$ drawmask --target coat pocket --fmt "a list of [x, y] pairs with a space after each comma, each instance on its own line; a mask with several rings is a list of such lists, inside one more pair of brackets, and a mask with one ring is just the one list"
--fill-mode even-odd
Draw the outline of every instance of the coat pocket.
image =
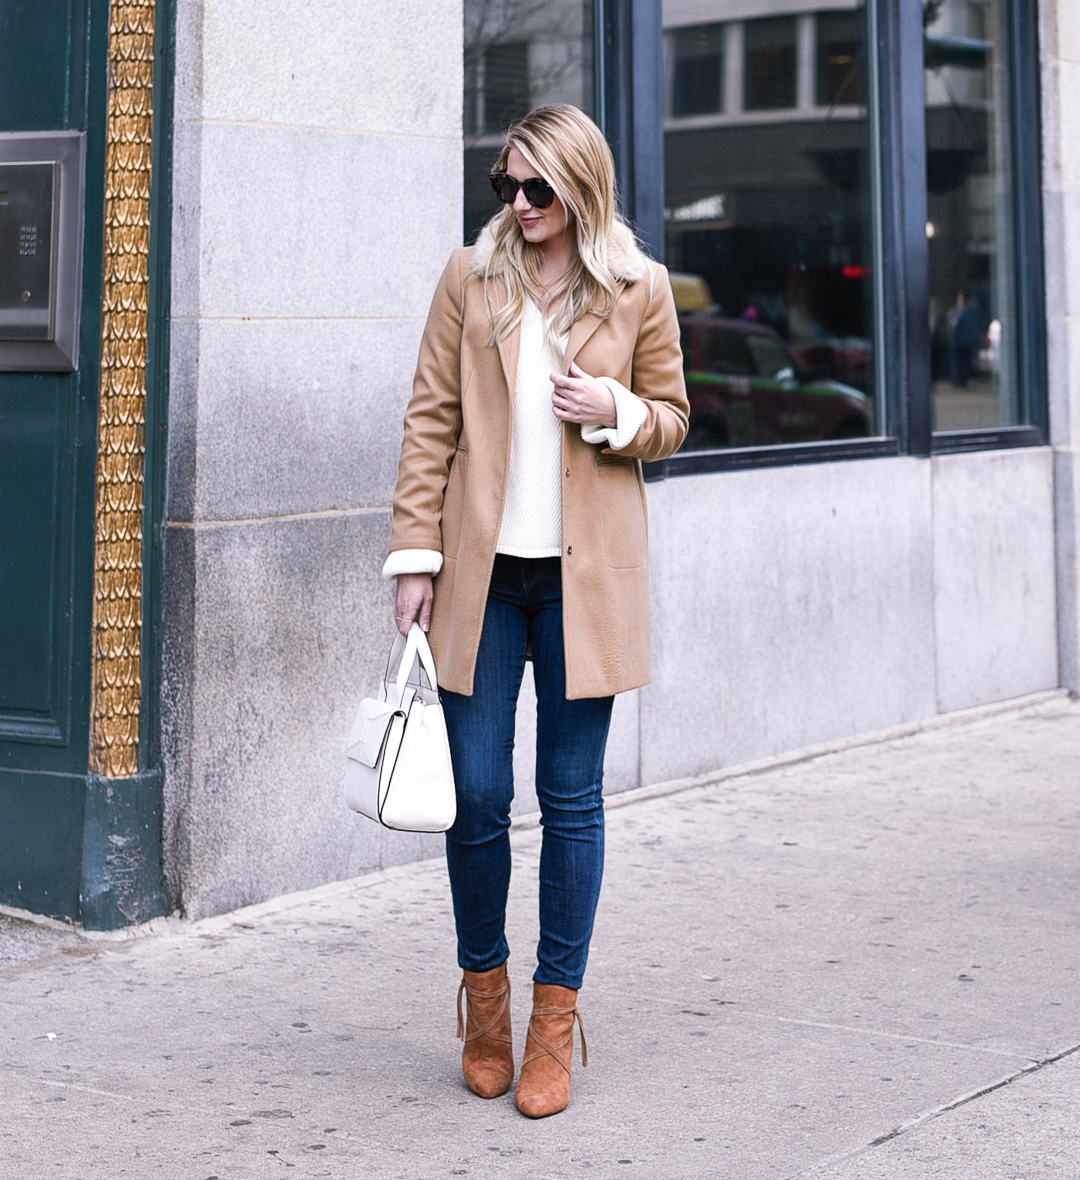
[[638, 462], [634, 459], [605, 456], [598, 460], [601, 495], [601, 507], [606, 560], [611, 568], [641, 568], [647, 562], [647, 520], [644, 487]]
[[455, 452], [451, 466], [444, 498], [441, 524], [443, 551], [444, 556], [456, 557], [459, 544], [465, 500], [465, 486], [468, 468], [468, 453], [460, 449]]

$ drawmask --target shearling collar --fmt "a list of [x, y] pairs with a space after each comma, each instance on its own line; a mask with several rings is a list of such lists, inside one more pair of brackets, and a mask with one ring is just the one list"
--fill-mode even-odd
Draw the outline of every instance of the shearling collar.
[[[648, 261], [638, 246], [630, 229], [625, 223], [616, 220], [608, 237], [608, 261], [615, 280], [629, 284], [643, 280], [648, 275]], [[490, 222], [482, 230], [469, 261], [470, 271], [481, 275], [491, 258], [496, 243]]]

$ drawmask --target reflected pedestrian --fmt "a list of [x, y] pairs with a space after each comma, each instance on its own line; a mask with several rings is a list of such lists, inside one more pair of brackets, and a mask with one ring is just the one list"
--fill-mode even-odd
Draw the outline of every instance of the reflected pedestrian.
[[948, 315], [948, 321], [953, 364], [953, 381], [958, 388], [966, 388], [975, 372], [975, 352], [977, 341], [976, 316], [976, 305], [966, 299], [964, 291], [960, 290], [957, 294], [956, 301]]

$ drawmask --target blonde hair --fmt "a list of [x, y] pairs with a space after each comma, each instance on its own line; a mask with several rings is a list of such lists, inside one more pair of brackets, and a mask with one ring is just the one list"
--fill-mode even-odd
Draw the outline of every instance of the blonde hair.
[[[546, 321], [546, 337], [557, 353], [557, 338], [587, 312], [606, 319], [612, 312], [618, 292], [608, 255], [609, 237], [617, 220], [615, 167], [611, 150], [596, 124], [578, 108], [568, 103], [537, 108], [509, 128], [495, 168], [505, 171], [510, 151], [515, 148], [552, 188], [574, 223], [577, 254], [559, 281], [546, 293], [549, 305], [563, 296], [558, 313]], [[543, 254], [540, 247], [526, 241], [512, 207], [507, 205], [487, 222], [495, 242], [482, 273], [486, 299], [490, 278], [502, 277], [508, 296], [498, 311], [491, 313], [491, 346], [507, 336], [520, 323], [527, 294], [543, 307], [544, 293], [539, 280]]]

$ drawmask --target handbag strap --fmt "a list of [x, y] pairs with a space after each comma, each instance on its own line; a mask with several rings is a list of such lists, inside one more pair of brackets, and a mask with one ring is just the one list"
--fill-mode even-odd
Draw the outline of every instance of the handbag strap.
[[[433, 692], [438, 693], [438, 684], [434, 661], [426, 635], [419, 625], [414, 621], [411, 627], [401, 655], [395, 687], [398, 703], [402, 700], [414, 667], [418, 659]], [[393, 645], [388, 663], [386, 681], [389, 686], [389, 677], [394, 658], [394, 652], [399, 646], [400, 632]]]

